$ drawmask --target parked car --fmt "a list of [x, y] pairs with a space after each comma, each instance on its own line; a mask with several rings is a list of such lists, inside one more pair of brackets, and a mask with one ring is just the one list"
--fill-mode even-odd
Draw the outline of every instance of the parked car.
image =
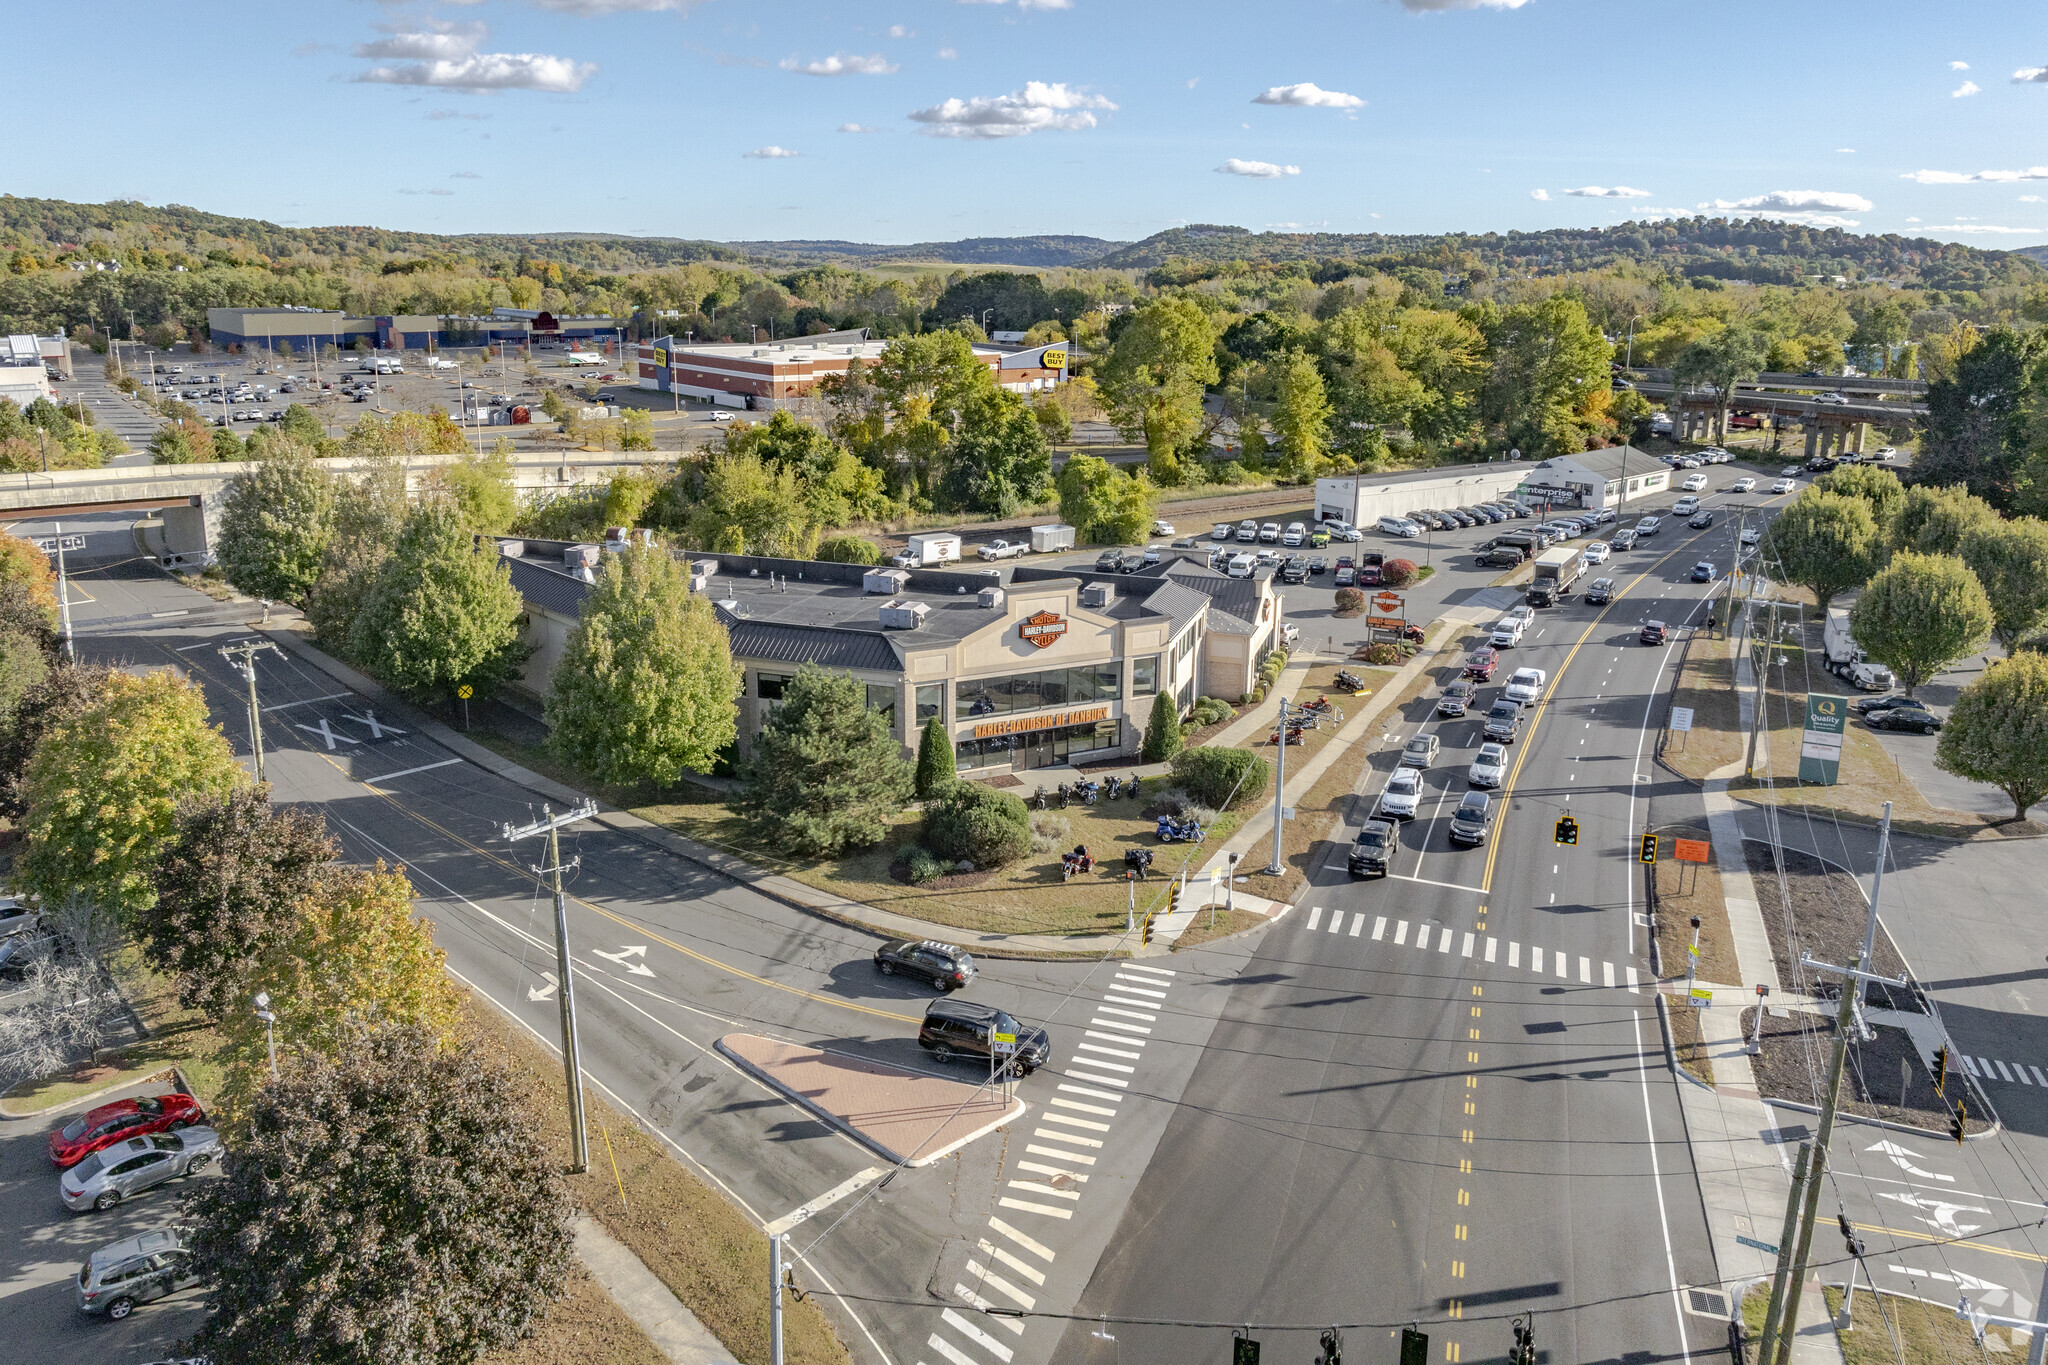
[[1308, 561], [1309, 573], [1313, 576], [1319, 576], [1328, 572], [1329, 564], [1326, 556], [1311, 556]]
[[1355, 840], [1348, 859], [1348, 871], [1354, 876], [1375, 874], [1384, 875], [1388, 872], [1394, 849], [1398, 846], [1398, 828], [1393, 822], [1375, 818], [1366, 821]]
[[1614, 582], [1612, 578], [1603, 577], [1593, 580], [1586, 589], [1583, 600], [1590, 605], [1602, 605], [1612, 602], [1614, 597]]
[[1652, 620], [1644, 623], [1639, 636], [1641, 643], [1648, 645], [1662, 645], [1668, 641], [1668, 631], [1664, 622]]
[[1502, 744], [1489, 742], [1482, 745], [1468, 771], [1468, 783], [1472, 786], [1483, 788], [1498, 788], [1504, 779], [1507, 761], [1505, 748]]
[[1421, 535], [1423, 528], [1417, 521], [1403, 517], [1386, 516], [1378, 520], [1377, 527], [1381, 532], [1400, 538], [1413, 538]]
[[1468, 791], [1450, 822], [1448, 837], [1453, 844], [1476, 846], [1484, 843], [1493, 822], [1492, 798], [1486, 791]]
[[1326, 548], [1331, 542], [1332, 538], [1330, 533], [1326, 527], [1319, 525], [1311, 529], [1308, 539], [1308, 545], [1312, 548]]
[[1510, 678], [1502, 694], [1510, 701], [1525, 704], [1533, 704], [1539, 699], [1547, 680], [1545, 670], [1534, 668], [1518, 669]]
[[1306, 583], [1310, 571], [1308, 561], [1299, 555], [1288, 558], [1282, 565], [1279, 576], [1282, 584], [1295, 585]]
[[1332, 520], [1322, 523], [1322, 529], [1327, 531], [1332, 539], [1355, 543], [1363, 540], [1363, 533], [1357, 528], [1346, 521]]
[[1374, 812], [1374, 818], [1399, 820], [1412, 818], [1416, 815], [1422, 793], [1420, 772], [1414, 767], [1403, 766], [1396, 769], [1383, 788]]
[[1238, 524], [1236, 531], [1236, 540], [1241, 543], [1252, 543], [1258, 540], [1260, 530], [1259, 525], [1255, 520], [1245, 519]]
[[1281, 540], [1283, 545], [1290, 548], [1299, 548], [1306, 542], [1308, 532], [1305, 524], [1297, 521], [1289, 524], [1282, 533]]
[[183, 1229], [172, 1227], [144, 1233], [108, 1244], [92, 1252], [75, 1279], [76, 1302], [81, 1311], [119, 1321], [130, 1315], [139, 1304], [161, 1298], [198, 1283], [200, 1276], [192, 1269], [190, 1254], [183, 1241]]
[[1230, 541], [1234, 528], [1230, 523], [1216, 523], [1211, 532], [1211, 540], [1218, 542]]
[[1400, 760], [1400, 766], [1426, 769], [1436, 761], [1440, 750], [1440, 741], [1434, 733], [1423, 733], [1415, 736], [1405, 745]]
[[1918, 707], [1925, 710], [1925, 703], [1918, 699], [1908, 697], [1902, 694], [1889, 694], [1889, 695], [1859, 698], [1850, 702], [1850, 709], [1858, 714], [1867, 715], [1875, 712], [1902, 707]]
[[176, 1133], [165, 1132], [130, 1138], [92, 1152], [60, 1176], [60, 1196], [66, 1207], [76, 1212], [92, 1209], [103, 1211], [149, 1188], [172, 1179], [203, 1172], [220, 1157], [219, 1133], [209, 1127], [192, 1127]]
[[179, 1091], [161, 1095], [131, 1098], [100, 1105], [52, 1130], [47, 1136], [47, 1152], [52, 1165], [61, 1170], [71, 1167], [93, 1152], [123, 1140], [159, 1132], [179, 1131], [207, 1121], [199, 1101]]
[[1155, 519], [1152, 525], [1152, 534], [1158, 536], [1171, 537], [1176, 534], [1175, 528], [1171, 523], [1163, 519]]
[[1275, 544], [1279, 542], [1282, 532], [1280, 524], [1276, 522], [1267, 522], [1259, 527], [1257, 539], [1263, 544]]
[[1898, 448], [1888, 446], [1881, 448], [1874, 452], [1870, 458], [1874, 461], [1888, 463], [1894, 462], [1901, 454]]
[[1477, 692], [1477, 684], [1468, 678], [1459, 678], [1446, 685], [1436, 707], [1437, 715], [1444, 717], [1460, 717], [1465, 715]]
[[1344, 564], [1336, 570], [1333, 583], [1336, 588], [1345, 588], [1355, 586], [1356, 572], [1354, 568]]
[[[933, 1001], [927, 1008], [917, 1040], [941, 1064], [957, 1057], [980, 1064], [984, 1072], [1003, 1048], [1012, 1059], [1006, 1068], [1017, 1075], [1027, 1075], [1051, 1062], [1052, 1051], [1049, 1034], [1043, 1027], [1022, 1023], [1000, 1009], [962, 999], [949, 998]], [[1013, 1044], [998, 1044], [993, 1036], [1001, 1032], [1015, 1037]]]
[[1942, 728], [1943, 722], [1921, 704], [1897, 706], [1867, 714], [1864, 719], [1869, 728], [1934, 734]]
[[875, 950], [874, 959], [877, 970], [884, 976], [899, 974], [921, 978], [939, 990], [956, 990], [971, 984], [978, 974], [974, 958], [966, 951], [938, 941], [898, 939], [883, 944]]

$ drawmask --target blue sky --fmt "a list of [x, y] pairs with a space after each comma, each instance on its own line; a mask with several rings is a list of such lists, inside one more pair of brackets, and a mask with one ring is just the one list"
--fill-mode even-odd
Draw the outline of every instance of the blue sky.
[[711, 238], [837, 238], [891, 242], [1067, 232], [1130, 240], [1189, 221], [1304, 230], [1426, 232], [1594, 225], [1708, 207], [2007, 247], [2048, 242], [2048, 10], [2037, 0], [1845, 4], [1833, 0], [1265, 0], [1252, 4], [1199, 0], [482, 0], [476, 3], [105, 4], [18, 6], [11, 73], [15, 108], [42, 111], [39, 136], [15, 144], [0, 191], [95, 202], [125, 196], [301, 225], [354, 223], [432, 231], [609, 231]]

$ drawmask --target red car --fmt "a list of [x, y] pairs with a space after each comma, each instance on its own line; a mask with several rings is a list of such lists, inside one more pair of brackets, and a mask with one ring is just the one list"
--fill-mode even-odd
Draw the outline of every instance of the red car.
[[205, 1116], [198, 1102], [187, 1094], [175, 1093], [117, 1101], [96, 1107], [48, 1134], [48, 1149], [51, 1163], [60, 1170], [68, 1169], [93, 1152], [129, 1138], [164, 1131], [173, 1131], [205, 1123]]
[[1479, 681], [1489, 681], [1496, 669], [1498, 660], [1497, 652], [1489, 646], [1483, 646], [1469, 653], [1462, 675]]

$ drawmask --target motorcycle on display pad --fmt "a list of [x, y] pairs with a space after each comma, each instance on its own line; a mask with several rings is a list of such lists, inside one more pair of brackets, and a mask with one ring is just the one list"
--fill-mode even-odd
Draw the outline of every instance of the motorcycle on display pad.
[[1093, 871], [1094, 862], [1085, 845], [1077, 845], [1075, 849], [1062, 854], [1062, 882], [1070, 881], [1074, 876]]
[[1163, 815], [1158, 818], [1155, 829], [1155, 835], [1162, 843], [1181, 842], [1202, 842], [1206, 836], [1199, 823], [1191, 819], [1180, 819]]
[[1336, 685], [1351, 691], [1356, 692], [1364, 689], [1364, 680], [1347, 669], [1340, 670], [1335, 679]]
[[1127, 872], [1135, 875], [1138, 880], [1146, 880], [1151, 866], [1154, 860], [1154, 855], [1151, 850], [1141, 847], [1133, 847], [1125, 850], [1123, 859]]

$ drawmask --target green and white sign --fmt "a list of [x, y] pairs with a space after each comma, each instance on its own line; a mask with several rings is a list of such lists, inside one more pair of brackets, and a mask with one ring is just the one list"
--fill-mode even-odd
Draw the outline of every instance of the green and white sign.
[[1835, 785], [1837, 781], [1847, 713], [1846, 698], [1834, 695], [1809, 693], [1801, 747], [1801, 756], [1798, 776], [1801, 781], [1822, 785]]

